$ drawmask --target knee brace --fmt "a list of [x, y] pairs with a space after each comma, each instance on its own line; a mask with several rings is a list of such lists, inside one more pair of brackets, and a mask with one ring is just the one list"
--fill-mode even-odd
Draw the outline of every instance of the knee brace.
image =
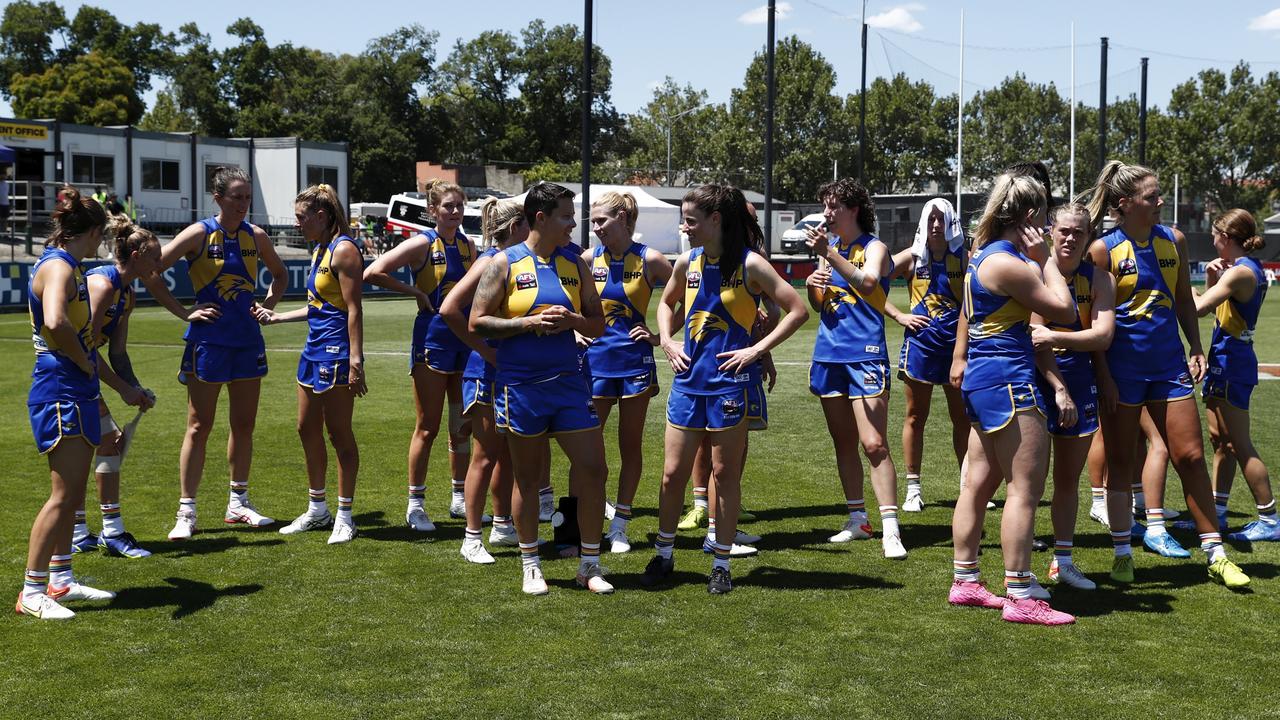
[[469, 428], [469, 420], [463, 417], [463, 407], [461, 403], [449, 403], [448, 412], [449, 450], [454, 453], [465, 454], [470, 454], [471, 448], [471, 439], [469, 433], [464, 441], [456, 443], [454, 438]]
[[122, 457], [119, 455], [108, 455], [110, 456], [96, 455], [96, 461], [95, 472], [100, 473], [119, 473], [122, 465]]

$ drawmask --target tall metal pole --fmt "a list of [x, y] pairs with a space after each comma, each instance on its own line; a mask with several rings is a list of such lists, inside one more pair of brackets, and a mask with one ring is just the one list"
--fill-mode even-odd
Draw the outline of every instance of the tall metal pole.
[[1074, 190], [1075, 184], [1076, 156], [1076, 109], [1075, 46], [1074, 21], [1070, 27], [1070, 68], [1071, 90], [1069, 158], [1069, 188], [1068, 201], [1074, 200], [1075, 194]]
[[580, 244], [584, 249], [589, 247], [589, 224], [587, 220], [590, 204], [591, 134], [591, 108], [593, 100], [592, 77], [593, 73], [592, 56], [592, 34], [593, 0], [584, 0], [584, 18], [583, 69], [581, 138], [582, 191], [580, 196], [581, 206], [581, 239]]
[[1140, 96], [1138, 162], [1141, 166], [1146, 164], [1147, 111], [1147, 94], [1148, 58], [1144, 57], [1140, 59], [1141, 67], [1141, 83]]
[[1099, 122], [1098, 171], [1105, 167], [1107, 154], [1106, 145], [1107, 124], [1106, 120], [1107, 98], [1107, 79], [1108, 37], [1101, 37], [1100, 85], [1100, 94], [1098, 118]]
[[667, 153], [666, 172], [666, 185], [670, 188], [673, 184], [671, 175], [672, 159], [671, 134], [671, 121], [669, 118], [666, 128], [666, 149]]
[[767, 256], [772, 257], [772, 180], [774, 149], [773, 144], [775, 99], [776, 94], [774, 65], [775, 55], [775, 30], [776, 0], [769, 0], [768, 6], [766, 79], [767, 87], [764, 192], [765, 197], [764, 220], [765, 252]]
[[964, 10], [960, 9], [960, 57], [957, 118], [958, 118], [956, 181], [956, 201], [955, 205], [956, 217], [960, 219], [963, 226], [962, 211], [963, 159], [962, 146], [963, 132], [964, 82]]
[[861, 27], [861, 73], [859, 126], [857, 164], [856, 170], [859, 181], [865, 182], [865, 134], [866, 100], [867, 52], [868, 27], [865, 21], [866, 4], [864, 0], [862, 13], [863, 21]]

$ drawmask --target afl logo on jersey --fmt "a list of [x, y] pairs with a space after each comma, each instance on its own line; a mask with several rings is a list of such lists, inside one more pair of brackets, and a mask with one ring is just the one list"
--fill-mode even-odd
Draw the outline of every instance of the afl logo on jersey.
[[519, 290], [523, 290], [537, 287], [537, 283], [536, 274], [529, 272], [518, 273], [515, 279], [516, 289]]
[[1134, 274], [1137, 272], [1136, 262], [1134, 258], [1123, 258], [1118, 265], [1118, 271], [1119, 275], [1124, 276]]
[[593, 278], [595, 282], [605, 282], [608, 280], [609, 272], [608, 268], [602, 267], [595, 267], [593, 270]]
[[207, 255], [209, 259], [216, 260], [224, 259], [225, 256], [223, 246], [216, 244], [210, 244], [207, 249]]
[[691, 289], [696, 289], [700, 287], [701, 277], [701, 271], [690, 271], [687, 276], [687, 287]]
[[931, 271], [928, 265], [922, 265], [916, 268], [915, 273], [916, 278], [919, 279], [926, 280], [931, 278]]
[[447, 262], [446, 256], [444, 250], [437, 250], [432, 253], [431, 259], [432, 265], [446, 264]]

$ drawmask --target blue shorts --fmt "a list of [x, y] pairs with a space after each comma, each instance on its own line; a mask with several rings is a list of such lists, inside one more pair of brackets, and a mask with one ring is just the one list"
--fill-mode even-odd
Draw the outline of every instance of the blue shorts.
[[178, 380], [185, 384], [192, 375], [201, 382], [218, 384], [243, 380], [259, 379], [267, 374], [267, 362], [264, 343], [260, 340], [256, 345], [241, 347], [225, 346], [196, 341], [188, 341], [183, 356]]
[[1178, 377], [1165, 380], [1138, 380], [1116, 377], [1115, 382], [1118, 389], [1118, 403], [1127, 406], [1141, 406], [1151, 402], [1169, 402], [1194, 397], [1194, 385], [1188, 371], [1183, 371]]
[[432, 371], [443, 374], [458, 374], [463, 372], [471, 352], [470, 348], [465, 348], [461, 350], [452, 350], [437, 348], [432, 348], [415, 344], [412, 349], [410, 367], [411, 374], [414, 366], [424, 364]]
[[101, 441], [99, 401], [95, 399], [86, 401], [63, 401], [44, 403], [28, 406], [33, 434], [38, 451], [43, 455], [53, 450], [62, 439], [74, 437], [81, 437], [92, 446], [97, 447]]
[[1064, 373], [1063, 378], [1069, 394], [1077, 409], [1077, 421], [1073, 426], [1059, 426], [1058, 408], [1053, 400], [1053, 390], [1042, 377], [1039, 381], [1039, 387], [1044, 403], [1048, 432], [1052, 435], [1060, 437], [1083, 437], [1091, 435], [1097, 431], [1099, 427], [1096, 381], [1091, 374], [1078, 374]]
[[810, 367], [810, 392], [820, 397], [845, 397], [853, 399], [879, 397], [889, 388], [887, 364], [884, 360], [870, 360], [859, 362], [847, 363], [813, 362]]
[[940, 350], [931, 348], [912, 337], [904, 337], [900, 352], [897, 369], [900, 378], [938, 385], [949, 384], [950, 370], [953, 358], [951, 349]]
[[493, 383], [484, 379], [464, 377], [462, 381], [462, 393], [463, 417], [469, 417], [475, 407], [480, 406], [493, 407]]
[[1250, 396], [1257, 385], [1230, 381], [1225, 379], [1210, 377], [1206, 377], [1203, 383], [1202, 398], [1221, 400], [1240, 410], [1249, 410]]
[[1012, 383], [963, 392], [966, 412], [972, 424], [985, 433], [995, 432], [1007, 426], [1018, 412], [1035, 409], [1043, 416], [1045, 404], [1035, 383]]
[[544, 381], [501, 386], [494, 384], [494, 415], [499, 431], [524, 436], [575, 432], [599, 428], [600, 424], [586, 384], [580, 374], [565, 373]]
[[594, 377], [591, 381], [593, 398], [613, 400], [617, 400], [641, 396], [652, 397], [658, 394], [659, 388], [656, 367], [648, 370], [643, 370], [632, 376], [622, 377]]
[[314, 393], [319, 394], [326, 392], [336, 386], [349, 386], [349, 360], [345, 359], [318, 361], [300, 358], [297, 373], [297, 383], [301, 386], [311, 389]]
[[744, 388], [714, 395], [695, 395], [673, 388], [669, 395], [667, 403], [667, 423], [679, 429], [702, 431], [717, 431], [735, 428], [747, 419], [748, 401], [748, 388]]
[[587, 383], [588, 387], [592, 387], [593, 379], [590, 366], [590, 362], [587, 351], [590, 348], [578, 348], [578, 363], [579, 373]]
[[768, 414], [766, 392], [762, 382], [747, 387], [747, 412], [748, 430], [754, 431], [765, 430], [768, 426]]

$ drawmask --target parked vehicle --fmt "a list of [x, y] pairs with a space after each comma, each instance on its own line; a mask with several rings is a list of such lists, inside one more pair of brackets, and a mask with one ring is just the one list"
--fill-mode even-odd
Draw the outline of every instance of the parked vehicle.
[[[420, 192], [395, 194], [389, 199], [386, 226], [386, 233], [392, 245], [435, 226], [435, 220], [430, 215], [427, 198]], [[462, 231], [475, 242], [479, 243], [481, 234], [481, 211], [469, 202], [464, 210]]]
[[816, 213], [805, 216], [791, 228], [783, 232], [781, 243], [781, 249], [783, 254], [808, 254], [809, 250], [805, 244], [806, 232], [809, 228], [816, 227], [824, 221], [824, 216], [820, 213]]

